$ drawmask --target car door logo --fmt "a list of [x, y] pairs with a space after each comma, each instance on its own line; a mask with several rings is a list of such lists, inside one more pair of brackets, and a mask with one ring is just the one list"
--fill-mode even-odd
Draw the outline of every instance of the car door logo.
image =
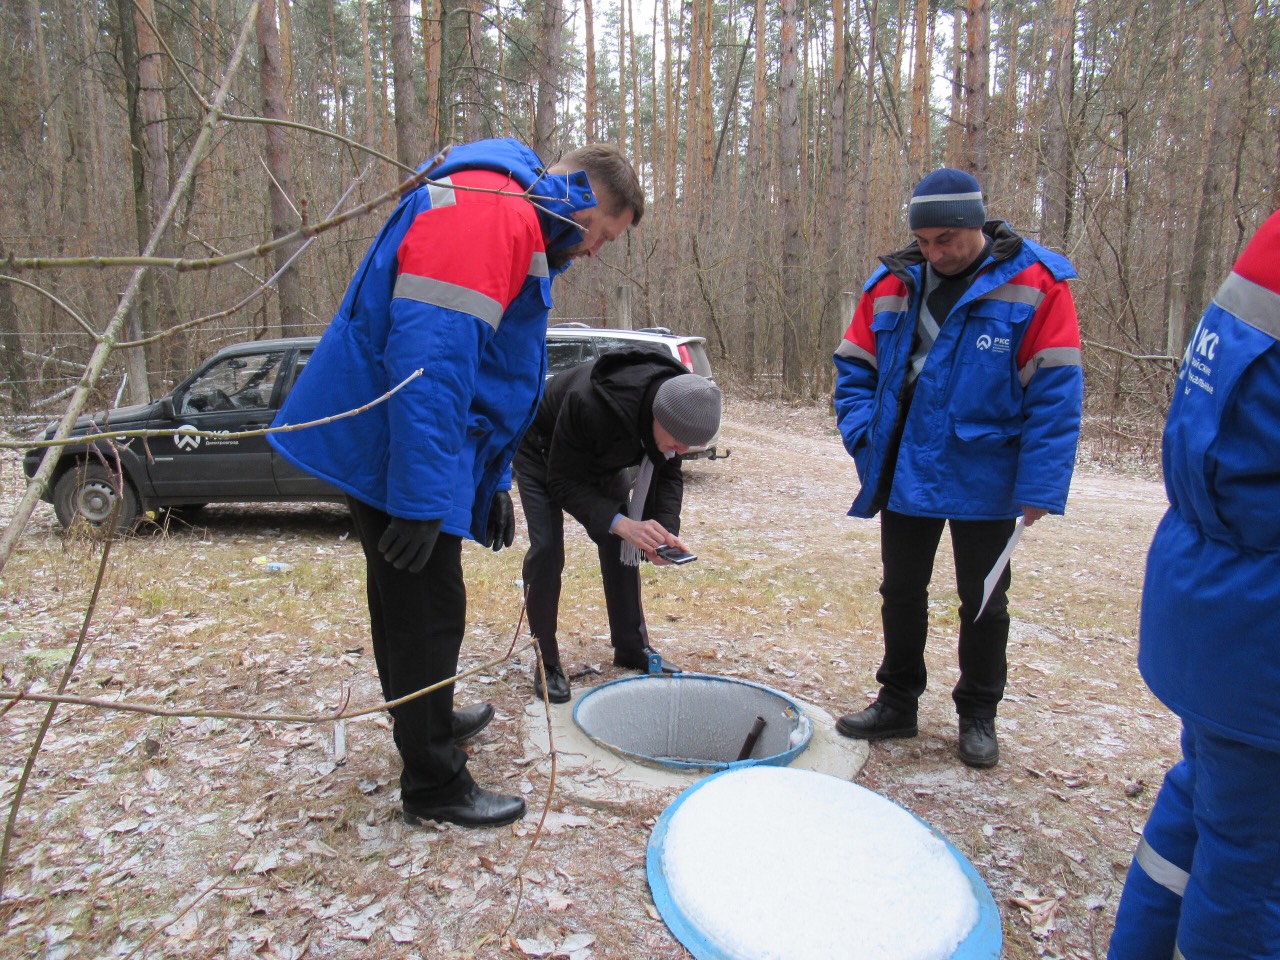
[[198, 449], [203, 439], [195, 433], [197, 428], [191, 425], [187, 424], [178, 428], [178, 430], [174, 435], [174, 443], [177, 449], [184, 451], [194, 451]]

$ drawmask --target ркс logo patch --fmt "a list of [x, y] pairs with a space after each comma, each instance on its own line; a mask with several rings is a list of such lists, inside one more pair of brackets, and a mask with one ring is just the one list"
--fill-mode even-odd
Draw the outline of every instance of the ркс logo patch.
[[976, 345], [977, 349], [982, 350], [989, 350], [992, 345], [992, 338], [986, 334], [982, 334], [977, 338]]
[[182, 425], [174, 435], [174, 441], [175, 445], [179, 450], [192, 451], [198, 449], [201, 444], [202, 440], [201, 436], [194, 435], [196, 428], [190, 425]]

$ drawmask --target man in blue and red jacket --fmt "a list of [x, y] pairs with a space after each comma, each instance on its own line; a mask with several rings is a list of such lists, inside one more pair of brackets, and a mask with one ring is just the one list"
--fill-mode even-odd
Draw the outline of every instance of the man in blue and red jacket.
[[869, 281], [834, 359], [837, 371], [834, 400], [842, 440], [854, 460], [862, 486], [848, 514], [859, 517], [881, 516], [883, 660], [877, 673], [880, 695], [866, 710], [839, 718], [836, 729], [845, 736], [870, 740], [917, 735], [917, 704], [926, 687], [925, 648], [928, 625], [928, 588], [943, 527], [949, 523], [960, 603], [959, 680], [952, 694], [959, 717], [959, 755], [969, 766], [990, 767], [999, 761], [994, 722], [1007, 677], [1009, 571], [1006, 567], [981, 614], [985, 578], [1003, 551], [1020, 513], [1028, 526], [1047, 513], [1063, 513], [1073, 469], [1081, 416], [1082, 384], [1078, 322], [1067, 280], [1077, 274], [1066, 259], [1018, 235], [1004, 221], [987, 221], [980, 185], [969, 173], [945, 168], [927, 175], [915, 188], [908, 211], [913, 243], [886, 257]]
[[[460, 540], [472, 538], [496, 550], [511, 544], [514, 533], [509, 464], [538, 406], [545, 375], [545, 336], [553, 279], [577, 256], [592, 256], [642, 219], [645, 198], [633, 168], [614, 146], [596, 144], [571, 152], [547, 169], [532, 151], [513, 140], [489, 140], [455, 147], [425, 183], [400, 201], [364, 257], [336, 314], [276, 420], [276, 425], [322, 420], [366, 406], [394, 389], [392, 397], [361, 413], [307, 429], [273, 434], [269, 440], [291, 463], [345, 491], [365, 553], [372, 642], [384, 696], [394, 700], [455, 676], [466, 621]], [[448, 821], [467, 826], [498, 826], [523, 816], [523, 800], [486, 791], [472, 780], [456, 742], [478, 731], [494, 714], [486, 703], [454, 713], [452, 684], [392, 709], [394, 739], [403, 761], [401, 792], [405, 822]]]
[[1108, 955], [1111, 960], [1280, 958], [1280, 820], [1273, 807], [1280, 768], [1280, 509], [1280, 213], [1273, 213], [1256, 233], [1213, 298], [1186, 348], [1163, 438], [1164, 478], [1170, 505], [1157, 530], [1148, 557], [1141, 612], [1138, 666], [1152, 691], [1182, 720], [1182, 760], [1167, 773], [1129, 870]]

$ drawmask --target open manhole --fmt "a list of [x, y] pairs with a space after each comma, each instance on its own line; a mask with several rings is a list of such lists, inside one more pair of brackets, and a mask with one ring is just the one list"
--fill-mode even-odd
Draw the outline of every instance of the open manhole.
[[633, 761], [661, 766], [712, 771], [755, 764], [787, 765], [809, 745], [813, 726], [795, 701], [783, 694], [759, 684], [713, 675], [681, 673], [630, 677], [605, 683], [584, 694], [574, 708], [574, 722], [591, 740]]

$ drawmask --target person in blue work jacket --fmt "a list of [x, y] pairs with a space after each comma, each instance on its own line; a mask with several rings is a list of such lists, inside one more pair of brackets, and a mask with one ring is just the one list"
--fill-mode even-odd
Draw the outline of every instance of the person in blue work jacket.
[[1077, 274], [1066, 259], [1018, 235], [1005, 221], [988, 221], [978, 180], [963, 171], [944, 168], [925, 176], [914, 189], [907, 215], [913, 243], [886, 257], [868, 282], [837, 353], [834, 401], [839, 429], [862, 484], [848, 515], [880, 518], [884, 656], [876, 677], [882, 689], [870, 707], [837, 720], [839, 734], [866, 740], [917, 736], [917, 704], [926, 687], [925, 647], [928, 628], [928, 588], [944, 524], [950, 527], [959, 599], [959, 678], [952, 695], [959, 718], [959, 756], [965, 764], [983, 769], [999, 762], [995, 720], [1007, 678], [1009, 568], [1005, 567], [984, 609], [984, 580], [1001, 554], [1021, 513], [1028, 527], [1047, 513], [1063, 513], [1074, 465], [1082, 405], [1081, 347], [1076, 312], [1067, 281]]
[[[596, 144], [570, 152], [548, 169], [525, 145], [503, 138], [454, 147], [425, 183], [404, 197], [376, 237], [348, 287], [342, 303], [278, 416], [275, 425], [306, 423], [353, 411], [394, 390], [390, 398], [360, 413], [307, 429], [273, 434], [269, 440], [292, 464], [344, 490], [365, 555], [373, 650], [385, 698], [394, 700], [455, 676], [465, 624], [466, 601], [461, 559], [463, 537], [500, 550], [514, 539], [510, 462], [536, 410], [545, 376], [545, 337], [553, 280], [577, 256], [592, 256], [641, 220], [645, 197], [631, 165], [613, 145]], [[523, 816], [524, 800], [487, 791], [472, 780], [457, 742], [479, 731], [494, 715], [488, 703], [454, 712], [452, 683], [392, 709], [393, 737], [403, 763], [400, 781], [403, 819], [413, 825], [431, 821], [495, 827]]]
[[1139, 670], [1154, 694], [1182, 720], [1182, 758], [1166, 775], [1128, 872], [1109, 949], [1108, 960], [1256, 960], [1280, 957], [1280, 818], [1276, 813], [1275, 790], [1280, 778], [1280, 497], [1280, 211], [1264, 221], [1217, 292], [1187, 344], [1163, 438], [1163, 464], [1168, 506], [1148, 554], [1140, 621]]

